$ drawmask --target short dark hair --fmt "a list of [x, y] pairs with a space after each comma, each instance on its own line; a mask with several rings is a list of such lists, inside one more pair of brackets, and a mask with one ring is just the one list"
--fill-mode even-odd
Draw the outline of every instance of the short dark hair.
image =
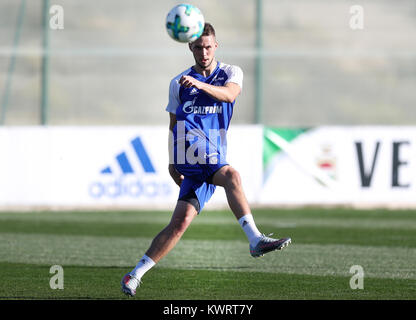
[[204, 29], [201, 35], [202, 36], [208, 36], [213, 35], [215, 38], [215, 30], [214, 28], [210, 23], [206, 22], [204, 26]]

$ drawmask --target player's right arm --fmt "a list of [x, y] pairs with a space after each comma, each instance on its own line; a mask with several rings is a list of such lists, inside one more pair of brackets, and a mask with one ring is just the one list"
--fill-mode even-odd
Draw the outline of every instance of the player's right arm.
[[[169, 125], [169, 139], [173, 139], [173, 129], [177, 123], [176, 114], [175, 114], [178, 103], [180, 103], [177, 88], [175, 88], [175, 80], [172, 80], [170, 85], [169, 94], [169, 101], [168, 105], [166, 109], [169, 113], [170, 120]], [[174, 142], [169, 140], [168, 147], [169, 145], [169, 156], [170, 162], [168, 167], [169, 173], [172, 178], [177, 185], [180, 186], [184, 178], [184, 176], [179, 173], [175, 168], [172, 162], [174, 158], [173, 151], [172, 147]]]
[[[181, 184], [184, 178], [184, 176], [182, 175], [177, 171], [172, 163], [169, 163], [169, 165], [168, 169], [171, 176], [175, 183], [179, 186], [181, 186]], [[176, 119], [176, 115], [172, 113], [169, 113], [170, 117], [170, 120], [169, 129], [171, 133], [173, 129], [176, 124], [177, 120]], [[169, 151], [170, 153], [173, 152], [172, 148], [169, 147]], [[169, 159], [173, 159], [173, 155], [170, 155]], [[172, 142], [170, 140], [169, 144], [170, 146]], [[174, 135], [170, 134], [170, 138], [169, 139]]]
[[222, 102], [233, 103], [237, 97], [241, 93], [242, 87], [243, 77], [243, 73], [240, 67], [233, 65], [227, 65], [223, 64], [224, 70], [227, 76], [227, 80], [225, 82], [222, 86], [214, 85], [199, 81], [191, 76], [183, 74], [179, 80], [179, 84], [185, 87], [185, 88], [194, 87], [204, 92], [216, 100]]

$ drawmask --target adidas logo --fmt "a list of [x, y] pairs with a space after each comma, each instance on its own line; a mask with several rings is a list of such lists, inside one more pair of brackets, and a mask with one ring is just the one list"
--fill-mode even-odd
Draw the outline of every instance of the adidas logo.
[[[100, 170], [100, 176], [93, 180], [88, 187], [88, 193], [91, 198], [97, 200], [105, 199], [113, 201], [119, 199], [119, 200], [134, 201], [142, 199], [146, 199], [146, 201], [151, 201], [151, 199], [165, 199], [171, 195], [173, 190], [171, 181], [158, 174], [152, 161], [140, 137], [140, 135], [131, 140], [127, 148], [115, 155], [115, 161], [109, 165]], [[136, 174], [142, 172], [146, 174]]]
[[[137, 156], [137, 159], [141, 164], [145, 173], [155, 173], [156, 171], [150, 158], [142, 142], [140, 137], [135, 137], [130, 143], [134, 152], [134, 155]], [[120, 168], [123, 175], [130, 174], [134, 173], [134, 170], [130, 160], [129, 159], [126, 152], [122, 152], [116, 155], [116, 160]], [[113, 172], [112, 167], [108, 166], [101, 170], [101, 174], [112, 174]]]
[[193, 88], [189, 94], [190, 95], [194, 95], [199, 93], [198, 89], [194, 88]]

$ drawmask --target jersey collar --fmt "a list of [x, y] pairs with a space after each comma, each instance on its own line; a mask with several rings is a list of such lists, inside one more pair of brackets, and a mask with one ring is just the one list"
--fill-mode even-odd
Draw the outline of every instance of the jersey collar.
[[204, 80], [208, 79], [214, 75], [217, 71], [219, 69], [220, 63], [218, 60], [217, 63], [216, 67], [211, 74], [207, 77], [205, 77], [201, 74], [197, 72], [193, 66], [191, 68], [194, 74], [196, 74], [199, 78], [206, 79]]

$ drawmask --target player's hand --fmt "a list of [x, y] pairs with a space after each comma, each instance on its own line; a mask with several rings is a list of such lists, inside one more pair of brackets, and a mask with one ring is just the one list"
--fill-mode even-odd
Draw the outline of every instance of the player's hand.
[[187, 76], [185, 75], [181, 77], [179, 81], [179, 84], [186, 88], [195, 87], [198, 89], [200, 89], [201, 85], [201, 82], [190, 76]]
[[179, 173], [174, 167], [173, 164], [169, 164], [168, 169], [171, 176], [175, 183], [180, 187], [183, 180], [184, 180], [184, 176]]

